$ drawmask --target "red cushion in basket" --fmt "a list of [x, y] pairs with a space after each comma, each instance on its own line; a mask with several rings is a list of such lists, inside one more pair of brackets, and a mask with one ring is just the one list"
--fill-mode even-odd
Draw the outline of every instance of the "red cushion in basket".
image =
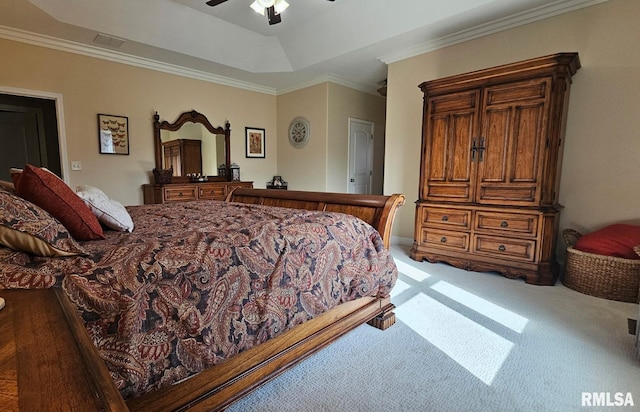
[[576, 242], [574, 248], [584, 252], [608, 256], [619, 257], [629, 259], [640, 259], [640, 256], [634, 251], [634, 247], [640, 244], [640, 226], [625, 224], [614, 224], [580, 237]]

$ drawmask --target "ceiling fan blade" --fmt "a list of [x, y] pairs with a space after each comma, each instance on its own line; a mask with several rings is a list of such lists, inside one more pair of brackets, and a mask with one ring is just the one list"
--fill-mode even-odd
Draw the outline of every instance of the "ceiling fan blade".
[[227, 1], [228, 0], [210, 0], [206, 2], [206, 4], [213, 7], [214, 6], [216, 6]]

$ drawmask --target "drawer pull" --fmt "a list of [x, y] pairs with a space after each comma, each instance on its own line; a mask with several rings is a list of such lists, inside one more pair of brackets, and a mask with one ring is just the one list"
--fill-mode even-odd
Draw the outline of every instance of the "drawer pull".
[[446, 243], [447, 239], [447, 238], [443, 236], [440, 240], [441, 243]]
[[500, 225], [503, 229], [504, 228], [508, 227], [508, 222], [506, 221], [502, 221]]
[[506, 249], [507, 248], [503, 245], [500, 245], [498, 249], [499, 251], [504, 252]]
[[445, 222], [449, 221], [448, 220], [448, 216], [444, 215], [446, 216], [442, 216], [441, 220]]
[[181, 192], [179, 192], [178, 196], [181, 197], [183, 197], [183, 193]]

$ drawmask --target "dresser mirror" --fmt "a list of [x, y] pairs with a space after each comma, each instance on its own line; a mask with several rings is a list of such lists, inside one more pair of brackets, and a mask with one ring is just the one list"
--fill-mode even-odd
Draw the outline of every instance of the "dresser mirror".
[[214, 127], [209, 121], [206, 116], [194, 110], [181, 114], [175, 122], [160, 121], [157, 111], [154, 117], [154, 131], [155, 165], [157, 171], [172, 169], [171, 182], [188, 182], [194, 180], [194, 175], [198, 176], [199, 181], [231, 181], [230, 164], [230, 125], [227, 120], [224, 127]]

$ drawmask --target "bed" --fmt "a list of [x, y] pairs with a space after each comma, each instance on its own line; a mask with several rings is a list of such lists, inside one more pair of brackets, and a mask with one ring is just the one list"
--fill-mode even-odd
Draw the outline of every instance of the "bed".
[[388, 250], [395, 212], [405, 202], [402, 195], [380, 196], [238, 188], [223, 201], [201, 201], [127, 207], [135, 227], [134, 232], [104, 231], [104, 239], [78, 242], [87, 254], [50, 258], [32, 258], [26, 254], [0, 249], [0, 284], [4, 288], [49, 288], [55, 293], [69, 323], [86, 367], [93, 372], [91, 385], [104, 410], [219, 410], [364, 322], [385, 330], [395, 322], [389, 293], [398, 275]]

